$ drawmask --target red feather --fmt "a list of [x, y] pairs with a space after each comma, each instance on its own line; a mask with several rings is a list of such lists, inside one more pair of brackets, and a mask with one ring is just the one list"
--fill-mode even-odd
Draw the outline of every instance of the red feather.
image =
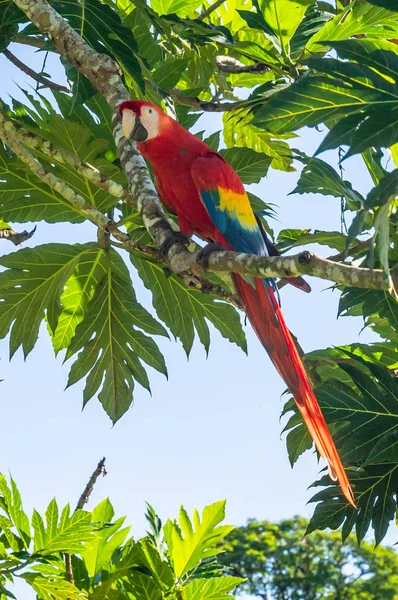
[[[216, 241], [231, 250], [231, 245], [224, 238], [210, 217], [202, 202], [197, 184], [199, 179], [206, 183], [205, 189], [209, 190], [216, 185], [239, 192], [244, 189], [238, 177], [226, 164], [223, 170], [222, 157], [209, 148], [206, 144], [191, 134], [157, 107], [145, 102], [134, 101], [121, 104], [120, 112], [127, 108], [133, 110], [139, 117], [142, 106], [149, 106], [157, 112], [159, 131], [157, 136], [136, 146], [152, 165], [156, 176], [157, 186], [163, 202], [177, 214], [181, 230], [191, 235], [194, 231], [204, 239]], [[320, 454], [327, 461], [330, 477], [338, 480], [345, 498], [354, 506], [354, 496], [342, 463], [308, 378], [294, 342], [288, 329], [271, 286], [265, 287], [263, 280], [257, 279], [255, 288], [238, 275], [234, 275], [235, 286], [241, 298], [249, 319], [261, 342], [281, 376], [291, 391], [301, 414]], [[200, 171], [197, 166], [209, 162], [197, 160], [217, 156], [221, 159], [216, 170]], [[191, 175], [194, 170], [195, 178]], [[242, 235], [246, 234], [243, 228]]]

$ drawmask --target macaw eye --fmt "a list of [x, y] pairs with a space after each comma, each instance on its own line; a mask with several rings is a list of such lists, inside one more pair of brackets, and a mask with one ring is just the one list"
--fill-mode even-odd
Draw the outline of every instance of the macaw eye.
[[148, 114], [152, 114], [153, 111], [150, 107], [148, 110]]

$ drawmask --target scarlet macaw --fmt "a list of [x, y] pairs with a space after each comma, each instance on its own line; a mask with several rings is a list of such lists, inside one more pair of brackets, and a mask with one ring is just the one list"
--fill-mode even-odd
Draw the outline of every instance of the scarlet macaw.
[[[240, 178], [223, 157], [185, 129], [158, 107], [147, 102], [137, 101], [122, 102], [120, 109], [125, 139], [136, 141], [138, 150], [151, 164], [154, 170], [157, 188], [163, 203], [177, 215], [181, 232], [189, 236], [194, 233], [226, 249], [259, 255], [269, 255], [270, 246], [254, 213]], [[276, 368], [292, 393], [301, 414], [320, 454], [326, 461], [331, 478], [338, 481], [347, 500], [354, 506], [354, 496], [339, 455], [325, 421], [302, 362], [282, 314], [276, 295], [275, 280], [244, 277], [234, 274], [234, 283], [253, 327]], [[202, 256], [206, 261], [206, 251]]]

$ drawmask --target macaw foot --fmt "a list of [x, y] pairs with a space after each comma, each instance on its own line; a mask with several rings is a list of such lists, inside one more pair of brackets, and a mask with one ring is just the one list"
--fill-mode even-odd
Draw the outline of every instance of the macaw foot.
[[210, 256], [213, 252], [224, 251], [227, 249], [215, 242], [211, 242], [201, 249], [198, 254], [196, 259], [199, 264], [206, 270], [209, 266], [209, 260]]
[[162, 258], [166, 257], [172, 245], [177, 244], [177, 243], [181, 245], [187, 249], [190, 243], [190, 238], [184, 233], [180, 231], [177, 231], [170, 234], [167, 238], [161, 245], [159, 248], [159, 253]]

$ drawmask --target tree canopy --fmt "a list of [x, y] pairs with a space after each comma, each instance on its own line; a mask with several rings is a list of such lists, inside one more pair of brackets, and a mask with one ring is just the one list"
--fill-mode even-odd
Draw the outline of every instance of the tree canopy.
[[336, 532], [317, 532], [305, 537], [308, 521], [297, 516], [277, 523], [265, 521], [249, 520], [247, 525], [234, 529], [223, 543], [224, 553], [220, 555], [220, 561], [226, 568], [228, 573], [246, 580], [238, 585], [237, 594], [246, 594], [266, 600], [321, 600], [325, 598], [332, 600], [396, 600], [398, 579], [398, 556], [394, 550], [380, 546], [376, 549], [364, 541], [359, 548], [352, 534], [343, 543]]
[[[55, 351], [70, 362], [69, 386], [84, 379], [83, 404], [96, 396], [114, 423], [131, 407], [136, 383], [150, 391], [148, 366], [167, 376], [166, 360], [157, 344], [157, 335], [177, 338], [189, 356], [195, 338], [208, 350], [211, 340], [209, 322], [227, 339], [245, 350], [247, 345], [238, 310], [240, 306], [227, 271], [279, 277], [310, 274], [333, 283], [340, 295], [339, 316], [362, 315], [364, 324], [380, 337], [376, 343], [313, 350], [304, 357], [320, 403], [354, 487], [358, 509], [348, 506], [335, 483], [326, 476], [317, 481], [316, 506], [308, 530], [342, 527], [343, 539], [354, 529], [360, 542], [371, 525], [378, 544], [396, 515], [398, 486], [397, 281], [398, 107], [398, 12], [395, 0], [337, 0], [337, 6], [318, 0], [242, 0], [209, 2], [200, 0], [0, 0], [0, 52], [37, 81], [37, 91], [24, 90], [26, 101], [2, 102], [0, 114], [0, 237], [17, 245], [30, 237], [33, 245], [0, 257], [0, 337], [9, 336], [11, 357], [21, 347], [25, 358], [33, 350], [44, 320]], [[189, 129], [204, 111], [223, 112], [223, 130], [205, 140], [235, 168], [245, 184], [257, 183], [271, 168], [286, 172], [301, 169], [295, 194], [320, 193], [342, 206], [342, 231], [282, 230], [274, 241], [281, 257], [247, 257], [228, 252], [211, 259], [208, 272], [198, 272], [196, 239], [188, 250], [173, 245], [165, 258], [157, 250], [176, 228], [175, 218], [160, 208], [150, 174], [142, 158], [122, 134], [118, 112], [119, 103], [132, 97], [160, 104]], [[47, 244], [34, 245], [34, 230], [23, 232], [22, 224], [42, 222], [69, 226], [91, 221], [97, 228], [97, 238], [69, 246], [50, 238]], [[31, 73], [12, 53], [13, 43], [32, 46], [32, 50], [59, 56], [70, 87], [56, 83], [47, 72]], [[291, 399], [285, 405], [288, 454], [292, 464], [313, 444]], [[324, 151], [339, 151], [348, 177], [351, 156], [360, 155], [374, 183], [365, 196], [328, 163]], [[323, 140], [313, 158], [300, 151], [300, 129], [320, 126], [324, 129]], [[272, 237], [273, 206], [250, 193], [252, 205]], [[156, 315], [138, 302], [133, 286], [137, 273], [150, 292]], [[319, 244], [330, 258], [318, 257], [302, 249], [310, 242]]]

